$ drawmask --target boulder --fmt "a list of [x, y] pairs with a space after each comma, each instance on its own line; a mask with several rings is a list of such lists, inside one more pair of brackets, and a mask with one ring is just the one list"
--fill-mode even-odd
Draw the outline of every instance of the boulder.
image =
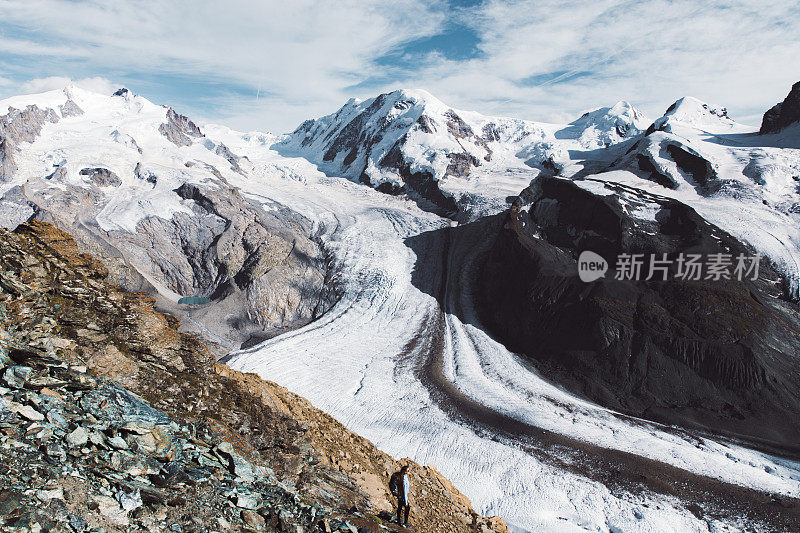
[[20, 416], [28, 420], [33, 421], [40, 421], [44, 420], [44, 416], [39, 412], [30, 406], [26, 405], [22, 405], [11, 403], [11, 411], [16, 412]]
[[13, 389], [22, 389], [24, 386], [27, 379], [32, 376], [32, 368], [25, 366], [12, 365], [7, 367], [3, 373], [3, 382], [9, 387]]
[[75, 448], [85, 445], [88, 441], [89, 435], [86, 429], [81, 426], [79, 426], [70, 433], [65, 437], [66, 442], [70, 447]]

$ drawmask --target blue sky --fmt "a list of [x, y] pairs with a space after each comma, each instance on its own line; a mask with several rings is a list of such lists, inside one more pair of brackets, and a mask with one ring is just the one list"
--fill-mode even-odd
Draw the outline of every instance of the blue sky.
[[428, 1], [348, 0], [337, 2], [235, 0], [179, 2], [140, 0], [107, 3], [93, 0], [0, 0], [0, 97], [55, 88], [70, 80], [102, 92], [124, 85], [158, 103], [168, 104], [202, 121], [212, 121], [247, 130], [289, 131], [305, 119], [333, 112], [352, 96], [364, 98], [401, 87], [424, 88], [455, 108], [536, 120], [569, 121], [587, 110], [627, 99], [654, 119], [673, 101], [685, 94], [728, 107], [731, 116], [743, 122], [757, 124], [763, 111], [784, 97], [792, 83], [800, 79], [796, 56], [800, 46], [800, 7], [785, 1], [596, 0], [592, 2], [541, 0]]

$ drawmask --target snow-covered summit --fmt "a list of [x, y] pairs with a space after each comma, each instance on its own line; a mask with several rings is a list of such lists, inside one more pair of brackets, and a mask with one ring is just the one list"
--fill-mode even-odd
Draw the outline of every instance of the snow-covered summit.
[[753, 131], [752, 127], [735, 122], [728, 114], [727, 109], [721, 106], [707, 103], [689, 95], [678, 100], [667, 109], [664, 115], [654, 122], [650, 131], [654, 130], [671, 132], [676, 128], [691, 128], [709, 133], [739, 133]]
[[621, 101], [610, 107], [603, 107], [586, 113], [558, 133], [560, 137], [572, 137], [578, 139], [585, 148], [602, 148], [635, 136], [645, 131], [651, 122], [642, 112], [626, 101]]
[[316, 120], [306, 121], [283, 142], [284, 149], [297, 151], [318, 163], [324, 171], [356, 179], [379, 186], [384, 183], [400, 189], [411, 174], [429, 172], [435, 181], [447, 175], [467, 175], [469, 168], [491, 159], [491, 152], [486, 143], [461, 116], [460, 112], [453, 110], [424, 90], [398, 90], [363, 101], [352, 99], [335, 113]]
[[42, 110], [53, 109], [60, 118], [65, 118], [62, 108], [71, 102], [82, 110], [89, 110], [98, 115], [109, 112], [118, 114], [132, 111], [148, 113], [163, 114], [166, 107], [154, 104], [142, 96], [136, 95], [126, 89], [122, 89], [113, 95], [100, 93], [85, 89], [73, 84], [68, 84], [62, 88], [40, 93], [24, 94], [0, 100], [0, 115], [5, 115], [13, 109], [24, 110], [32, 105]]
[[381, 190], [394, 192], [407, 191], [420, 195], [447, 209], [453, 209], [452, 200], [442, 195], [448, 180], [466, 178], [477, 170], [484, 172], [511, 168], [558, 169], [569, 163], [569, 149], [582, 150], [606, 147], [639, 134], [650, 123], [642, 113], [626, 102], [592, 111], [569, 125], [548, 124], [512, 118], [486, 116], [476, 112], [459, 110], [449, 106], [426, 91], [403, 89], [365, 100], [351, 99], [335, 113], [305, 122], [276, 146], [282, 154], [303, 156], [329, 175], [345, 177], [371, 185]]

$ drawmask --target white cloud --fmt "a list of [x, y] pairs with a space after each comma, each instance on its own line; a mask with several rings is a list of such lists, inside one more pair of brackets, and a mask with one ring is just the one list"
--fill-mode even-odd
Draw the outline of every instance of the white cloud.
[[[800, 9], [791, 3], [775, 0], [715, 0], [700, 3], [693, 0], [598, 1], [526, 0], [510, 1], [488, 0], [466, 19], [481, 37], [481, 57], [467, 61], [455, 62], [442, 59], [421, 71], [405, 73], [410, 82], [424, 86], [453, 105], [475, 108], [485, 112], [510, 114], [539, 119], [567, 111], [576, 117], [580, 112], [625, 99], [641, 106], [650, 116], [659, 116], [671, 102], [686, 94], [728, 106], [735, 118], [756, 124], [766, 109], [784, 98], [792, 83], [800, 79], [800, 72], [787, 66], [795, 64], [800, 44]], [[533, 76], [563, 72], [558, 82], [524, 83]]]
[[[190, 93], [193, 80], [227, 87], [232, 93], [209, 108], [194, 94], [184, 99], [196, 107], [187, 111], [240, 128], [290, 130], [306, 118], [332, 112], [351, 96], [365, 97], [402, 86], [425, 88], [455, 107], [542, 120], [575, 116], [586, 110], [626, 99], [658, 117], [671, 102], [686, 94], [727, 106], [736, 119], [757, 124], [762, 112], [783, 98], [800, 73], [792, 70], [800, 44], [800, 9], [785, 0], [628, 0], [491, 0], [453, 14], [443, 0], [388, 0], [323, 2], [268, 0], [255, 3], [247, 0], [176, 2], [137, 0], [110, 2], [47, 0], [4, 0], [1, 26], [24, 28], [25, 32], [0, 31], [0, 49], [41, 67], [34, 75], [56, 72], [102, 73], [116, 79], [146, 79], [148, 84], [174, 84], [177, 77]], [[450, 19], [470, 26], [480, 37], [478, 57], [457, 62], [435, 53], [419, 57], [413, 67], [377, 65], [374, 60], [410, 41], [438, 33]], [[348, 88], [369, 78], [390, 79], [388, 83], [354, 92]], [[557, 81], [544, 81], [547, 75], [558, 76]]]
[[101, 77], [86, 78], [75, 80], [66, 77], [52, 76], [51, 77], [31, 79], [21, 84], [18, 90], [19, 94], [32, 94], [46, 92], [51, 90], [60, 89], [71, 84], [87, 90], [108, 95], [112, 94], [116, 90], [121, 86], [113, 84], [109, 79]]
[[3, 4], [3, 21], [37, 33], [40, 38], [34, 39], [28, 33], [18, 36], [11, 32], [0, 32], [0, 50], [33, 57], [73, 59], [79, 65], [90, 67], [92, 72], [120, 72], [119, 79], [134, 73], [161, 74], [221, 83], [252, 90], [254, 98], [259, 86], [275, 117], [272, 123], [286, 129], [294, 127], [304, 117], [299, 110], [324, 103], [326, 108], [343, 103], [344, 88], [360, 81], [370, 73], [371, 60], [404, 42], [437, 32], [447, 15], [440, 1], [412, 0], [401, 2], [391, 0], [319, 2], [308, 0], [274, 0], [255, 2], [247, 0], [200, 0], [192, 2], [165, 2], [158, 0], [129, 0], [125, 2], [104, 2], [45, 0], [5, 0]]

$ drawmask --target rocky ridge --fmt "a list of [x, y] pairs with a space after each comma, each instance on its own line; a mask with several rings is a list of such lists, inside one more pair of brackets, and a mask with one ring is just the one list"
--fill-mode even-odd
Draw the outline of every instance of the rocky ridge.
[[[109, 284], [104, 265], [79, 252], [74, 240], [48, 224], [36, 221], [19, 226], [15, 232], [0, 231], [0, 372], [3, 378], [0, 387], [0, 521], [8, 531], [353, 531], [402, 531], [389, 521], [392, 504], [386, 486], [388, 475], [406, 461], [396, 461], [303, 400], [278, 386], [220, 365], [197, 339], [177, 331], [177, 319], [154, 310], [152, 300], [140, 293], [127, 293]], [[501, 520], [479, 517], [466, 499], [432, 468], [412, 464], [412, 481], [416, 493], [411, 526], [418, 531], [507, 531]]]

